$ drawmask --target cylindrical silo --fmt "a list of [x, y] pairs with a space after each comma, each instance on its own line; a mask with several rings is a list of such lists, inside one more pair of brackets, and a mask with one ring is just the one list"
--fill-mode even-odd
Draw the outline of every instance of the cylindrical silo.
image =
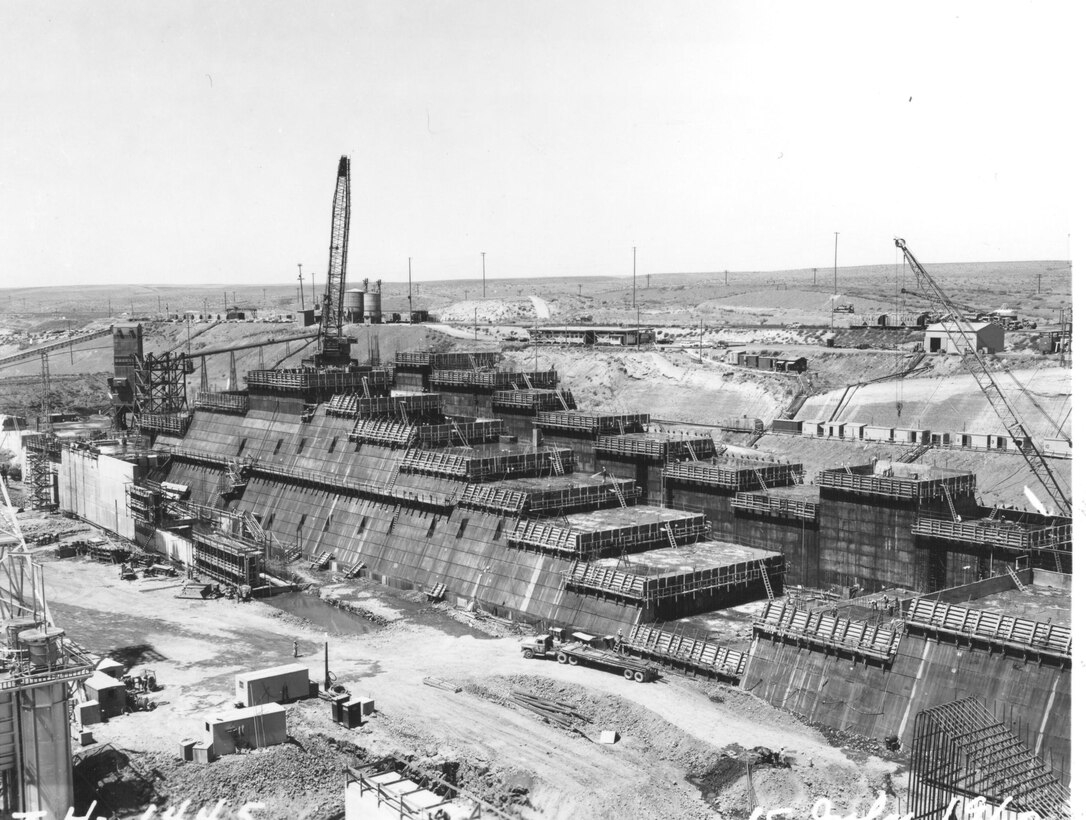
[[364, 309], [364, 300], [365, 292], [361, 289], [349, 289], [345, 293], [345, 302], [344, 309], [347, 320], [351, 322], [359, 322], [363, 321]]
[[381, 323], [381, 295], [379, 291], [373, 292], [365, 292], [362, 294], [363, 300], [363, 309], [362, 313], [364, 323], [373, 324]]
[[45, 669], [60, 665], [63, 655], [63, 642], [64, 630], [56, 627], [42, 627], [44, 628], [27, 630], [18, 634], [19, 647], [27, 652], [30, 665], [32, 669]]

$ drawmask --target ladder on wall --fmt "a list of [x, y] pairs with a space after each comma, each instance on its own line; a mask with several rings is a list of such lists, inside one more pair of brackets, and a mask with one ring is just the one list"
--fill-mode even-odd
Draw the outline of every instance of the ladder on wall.
[[666, 534], [671, 548], [678, 549], [679, 545], [670, 524], [669, 523], [665, 523], [662, 528]]
[[369, 399], [372, 398], [370, 393], [368, 379], [361, 380], [362, 392], [365, 399]]
[[685, 440], [684, 442], [686, 449], [690, 456], [693, 461], [698, 461], [699, 459], [694, 449], [690, 440]]
[[767, 594], [768, 600], [773, 601], [775, 597], [764, 561], [759, 561], [758, 566]]
[[1019, 591], [1025, 591], [1025, 586], [1021, 580], [1018, 576], [1014, 569], [1008, 568], [1008, 573], [1012, 579]]
[[478, 373], [480, 368], [473, 354], [468, 352], [468, 360], [473, 372]]
[[759, 484], [764, 492], [768, 492], [769, 489], [764, 479], [760, 470], [756, 469], [755, 468], [754, 472]]
[[790, 470], [790, 474], [794, 485], [801, 485], [803, 482], [803, 477], [794, 470]]
[[608, 477], [610, 480], [617, 498], [622, 509], [626, 509], [628, 506], [621, 488], [617, 479], [613, 474], [608, 473]]
[[941, 484], [941, 486], [951, 514], [951, 520], [958, 521], [959, 519], [950, 491], [946, 484]]
[[559, 404], [562, 406], [563, 410], [568, 412], [570, 408], [569, 407], [560, 389], [556, 389], [555, 391]]
[[388, 535], [392, 533], [399, 518], [402, 509], [400, 506], [396, 506], [387, 531]]
[[565, 471], [561, 459], [560, 455], [556, 447], [552, 446], [548, 451], [553, 468], [556, 475], [564, 475]]
[[533, 389], [534, 391], [534, 386], [533, 386], [530, 378], [526, 373], [522, 375], [525, 383], [528, 389]]

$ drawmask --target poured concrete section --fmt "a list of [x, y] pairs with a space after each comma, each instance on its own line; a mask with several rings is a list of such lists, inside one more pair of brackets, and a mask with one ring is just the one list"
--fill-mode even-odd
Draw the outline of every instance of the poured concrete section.
[[623, 571], [657, 577], [694, 572], [716, 567], [760, 561], [771, 561], [781, 558], [780, 553], [721, 541], [702, 541], [692, 544], [681, 545], [677, 548], [656, 549], [627, 556], [628, 564], [617, 558], [604, 558], [594, 563], [601, 566], [622, 566]]
[[985, 596], [963, 604], [972, 609], [998, 610], [1004, 616], [1046, 622], [1067, 627], [1071, 627], [1071, 595], [1069, 590], [1031, 585], [1027, 585], [1024, 590], [1012, 589]]
[[780, 589], [784, 571], [784, 558], [778, 553], [721, 542], [699, 542], [591, 562], [575, 562], [566, 581], [567, 588], [593, 595], [635, 603], [644, 609], [643, 620], [672, 619], [709, 609], [767, 596], [767, 585]]
[[664, 508], [644, 506], [635, 506], [624, 509], [607, 509], [573, 514], [567, 517], [568, 528], [576, 532], [596, 532], [626, 528], [631, 526], [656, 525], [685, 522], [702, 518], [704, 516]]

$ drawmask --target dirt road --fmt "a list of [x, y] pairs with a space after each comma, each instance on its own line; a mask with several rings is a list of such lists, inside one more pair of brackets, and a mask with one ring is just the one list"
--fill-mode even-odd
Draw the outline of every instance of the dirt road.
[[[455, 767], [460, 785], [527, 818], [682, 817], [745, 816], [746, 793], [738, 767], [723, 753], [761, 745], [786, 750], [796, 759], [792, 770], [755, 770], [755, 796], [766, 804], [808, 806], [818, 796], [830, 796], [838, 807], [865, 801], [894, 765], [872, 758], [858, 764], [827, 744], [817, 732], [729, 687], [667, 675], [658, 682], [640, 685], [604, 672], [521, 658], [514, 637], [491, 638], [402, 605], [383, 588], [363, 587], [361, 597], [394, 622], [366, 633], [333, 637], [329, 650], [329, 666], [352, 694], [375, 698], [377, 712], [360, 730], [349, 731], [331, 723], [328, 704], [316, 699], [288, 706], [288, 730], [296, 743], [217, 761], [209, 767], [175, 762], [179, 739], [203, 735], [203, 721], [213, 713], [232, 709], [234, 673], [291, 662], [297, 640], [299, 661], [309, 665], [312, 680], [322, 680], [325, 633], [310, 623], [264, 603], [178, 600], [175, 586], [120, 581], [115, 567], [72, 559], [45, 561], [45, 578], [54, 620], [89, 651], [125, 659], [137, 668], [152, 667], [165, 688], [155, 695], [157, 710], [127, 715], [93, 728], [97, 740], [128, 751], [132, 761], [156, 772], [159, 799], [208, 798], [225, 788], [227, 800], [262, 797], [271, 805], [264, 816], [329, 817], [342, 807], [342, 766], [395, 753], [438, 771]], [[514, 687], [574, 703], [588, 719], [583, 736], [547, 725], [508, 699]], [[452, 680], [464, 688], [457, 694], [423, 684], [426, 675]], [[622, 738], [616, 746], [594, 743], [600, 729], [616, 729]], [[302, 801], [294, 794], [300, 777], [313, 797]]]

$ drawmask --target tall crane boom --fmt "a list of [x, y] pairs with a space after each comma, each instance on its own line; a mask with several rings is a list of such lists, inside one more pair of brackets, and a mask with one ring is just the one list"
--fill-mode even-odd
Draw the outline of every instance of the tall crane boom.
[[317, 351], [315, 361], [316, 365], [343, 365], [349, 362], [350, 344], [343, 336], [344, 301], [350, 218], [350, 158], [342, 155], [339, 161], [333, 207], [327, 285], [323, 300]]
[[991, 370], [970, 340], [969, 323], [959, 307], [952, 301], [907, 247], [904, 239], [896, 238], [894, 243], [903, 253], [916, 278], [920, 291], [929, 299], [935, 312], [942, 312], [948, 317], [944, 322], [949, 339], [962, 354], [963, 363], [975, 379], [990, 404], [1022, 454], [1035, 478], [1045, 489], [1060, 515], [1069, 515], [1071, 511], [1070, 495], [1065, 492], [1058, 478], [1035, 445], [1028, 429], [995, 379]]

